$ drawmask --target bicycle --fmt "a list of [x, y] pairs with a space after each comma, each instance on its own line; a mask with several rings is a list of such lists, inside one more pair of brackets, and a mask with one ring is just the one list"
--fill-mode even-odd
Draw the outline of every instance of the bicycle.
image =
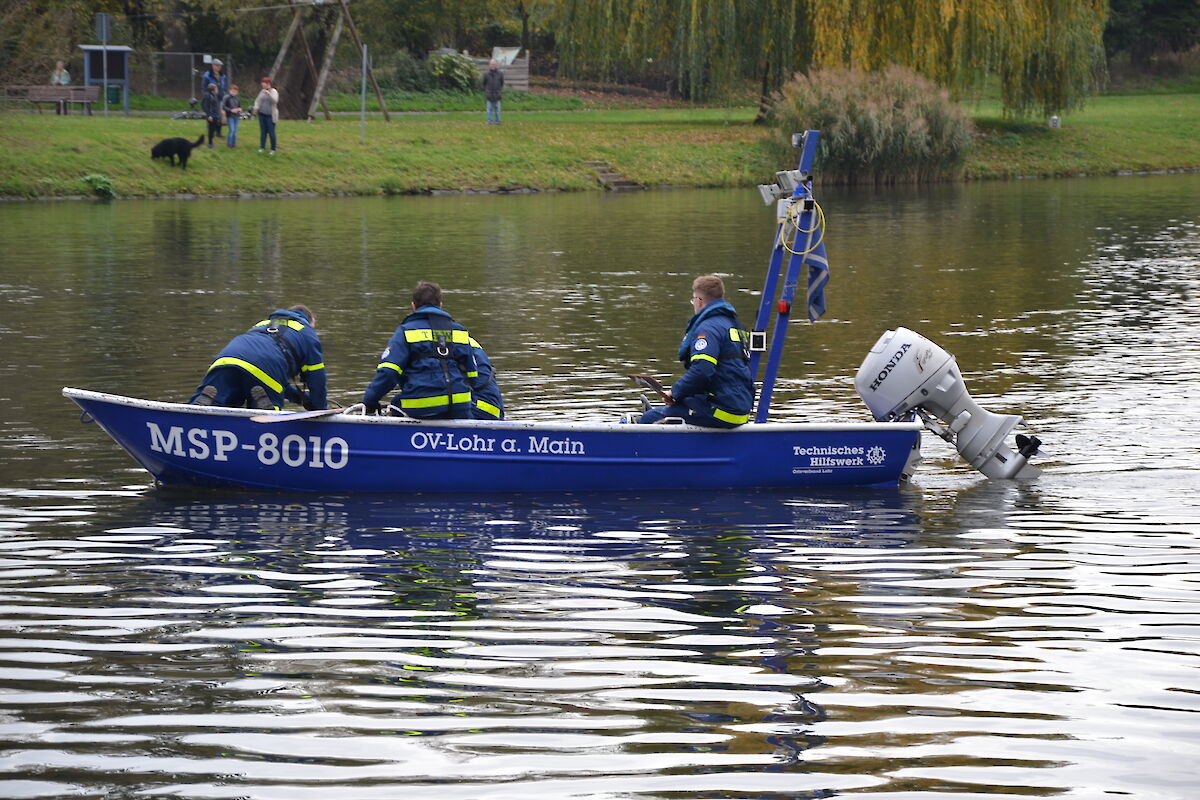
[[196, 108], [198, 101], [195, 97], [189, 100], [189, 110], [176, 112], [172, 115], [171, 119], [203, 120], [207, 118], [203, 111]]

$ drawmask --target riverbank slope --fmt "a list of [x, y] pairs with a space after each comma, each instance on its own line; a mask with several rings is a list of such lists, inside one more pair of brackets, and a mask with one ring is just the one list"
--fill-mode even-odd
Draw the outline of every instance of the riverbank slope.
[[[107, 117], [9, 112], [0, 115], [0, 196], [11, 198], [69, 197], [111, 193], [121, 197], [318, 194], [322, 195], [492, 191], [601, 190], [591, 161], [603, 161], [627, 178], [649, 187], [742, 187], [757, 184], [781, 168], [776, 132], [752, 124], [754, 109], [665, 108], [638, 110], [506, 113], [502, 126], [485, 126], [482, 113], [406, 114], [368, 119], [364, 128], [356, 118], [280, 123], [278, 155], [258, 154], [258, 128], [254, 120], [243, 122], [237, 148], [195, 149], [186, 171], [149, 158], [150, 147], [165, 136], [199, 137], [205, 129], [202, 121], [113, 114]], [[1061, 129], [1002, 121], [993, 106], [971, 106], [979, 132], [964, 169], [966, 179], [1085, 175], [1200, 169], [1200, 94], [1098, 97], [1083, 111], [1064, 118]]]

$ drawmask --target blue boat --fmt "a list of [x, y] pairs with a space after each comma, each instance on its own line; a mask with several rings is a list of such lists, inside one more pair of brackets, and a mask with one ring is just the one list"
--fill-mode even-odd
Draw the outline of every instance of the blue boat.
[[65, 387], [62, 394], [74, 401], [162, 485], [338, 493], [372, 492], [521, 491], [583, 491], [897, 485], [919, 439], [921, 423], [749, 424], [733, 430], [704, 429], [686, 425], [451, 421], [420, 421], [408, 418], [338, 414], [309, 418], [296, 414], [157, 402]]
[[808, 130], [791, 141], [801, 152], [798, 169], [775, 173], [775, 182], [758, 187], [765, 202], [776, 206], [775, 240], [755, 326], [749, 337], [751, 373], [756, 376], [765, 354], [754, 422], [728, 431], [679, 424], [652, 425], [506, 421], [420, 421], [404, 417], [366, 416], [336, 410], [288, 413], [164, 403], [66, 387], [62, 393], [81, 407], [83, 421], [95, 421], [161, 484], [217, 488], [338, 493], [482, 491], [501, 492], [749, 489], [896, 485], [908, 478], [920, 460], [920, 434], [925, 428], [955, 444], [966, 461], [990, 478], [1028, 478], [1038, 473], [1027, 461], [1041, 442], [1022, 436], [1014, 453], [1003, 440], [1022, 419], [983, 411], [967, 394], [952, 356], [915, 332], [901, 328], [883, 335], [859, 370], [855, 385], [877, 421], [858, 423], [771, 423], [768, 414], [794, 299], [804, 279], [803, 308], [812, 321], [824, 312], [824, 287], [828, 277], [823, 214], [812, 193], [812, 164], [820, 134]]

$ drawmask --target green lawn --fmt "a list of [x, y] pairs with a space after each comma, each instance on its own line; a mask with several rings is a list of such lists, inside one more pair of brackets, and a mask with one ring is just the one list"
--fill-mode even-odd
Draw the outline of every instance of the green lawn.
[[[284, 120], [279, 125], [280, 151], [273, 159], [257, 153], [257, 122], [243, 121], [238, 149], [196, 150], [187, 172], [149, 159], [150, 146], [165, 136], [201, 136], [204, 122], [173, 120], [165, 116], [93, 116], [0, 112], [0, 196], [37, 197], [88, 195], [94, 191], [84, 177], [97, 174], [111, 181], [117, 196], [316, 193], [321, 194], [384, 194], [484, 190], [599, 190], [599, 185], [586, 161], [603, 160], [629, 178], [650, 186], [743, 187], [761, 182], [783, 166], [767, 143], [778, 134], [752, 124], [753, 108], [687, 108], [521, 112], [507, 107], [502, 127], [486, 126], [482, 109], [447, 113], [397, 113], [389, 123], [377, 115], [367, 120], [364, 144], [356, 116], [306, 122]], [[1063, 116], [1061, 129], [1004, 121], [996, 104], [969, 105], [980, 132], [964, 171], [968, 178], [1097, 174], [1145, 170], [1200, 169], [1200, 94], [1098, 96], [1083, 111]]]
[[1083, 110], [1062, 116], [1061, 128], [1052, 131], [1041, 121], [1037, 124], [1017, 124], [1001, 119], [999, 103], [968, 106], [979, 130], [976, 145], [967, 160], [966, 174], [970, 179], [1035, 175], [1052, 176], [1087, 174], [1109, 174], [1120, 171], [1200, 170], [1200, 93], [1183, 94], [1107, 95], [1092, 99]]

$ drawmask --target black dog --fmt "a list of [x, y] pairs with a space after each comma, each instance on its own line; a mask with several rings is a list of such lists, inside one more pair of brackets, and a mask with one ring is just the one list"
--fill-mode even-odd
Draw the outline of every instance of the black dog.
[[185, 170], [192, 149], [201, 145], [204, 141], [203, 135], [193, 143], [184, 138], [176, 137], [164, 139], [152, 147], [151, 152], [152, 159], [169, 158], [171, 165], [175, 166], [175, 157], [178, 156], [181, 167]]

